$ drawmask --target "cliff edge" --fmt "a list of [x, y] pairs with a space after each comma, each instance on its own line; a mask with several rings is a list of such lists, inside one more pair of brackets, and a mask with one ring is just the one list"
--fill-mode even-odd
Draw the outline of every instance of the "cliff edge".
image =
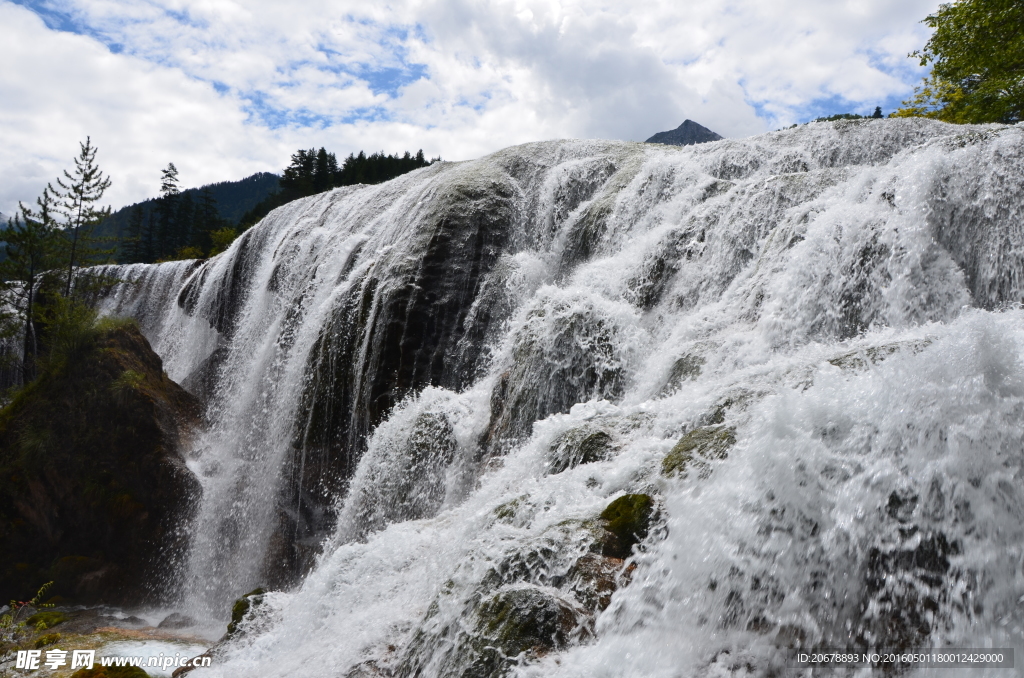
[[133, 322], [103, 321], [80, 337], [69, 359], [50, 369], [22, 391], [0, 413], [0, 567], [0, 600], [29, 598], [42, 582], [55, 581], [52, 593], [76, 602], [128, 603], [145, 601], [154, 583], [184, 549], [184, 537], [180, 528], [201, 488], [181, 456], [182, 444], [190, 431], [201, 423], [202, 410], [197, 400], [166, 376], [160, 360]]

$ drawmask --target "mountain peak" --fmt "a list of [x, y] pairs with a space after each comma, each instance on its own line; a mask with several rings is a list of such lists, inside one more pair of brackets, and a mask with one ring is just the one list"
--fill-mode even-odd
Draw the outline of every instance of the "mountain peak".
[[709, 142], [724, 139], [720, 135], [687, 118], [677, 129], [656, 133], [645, 141], [649, 143], [656, 143], [682, 146]]

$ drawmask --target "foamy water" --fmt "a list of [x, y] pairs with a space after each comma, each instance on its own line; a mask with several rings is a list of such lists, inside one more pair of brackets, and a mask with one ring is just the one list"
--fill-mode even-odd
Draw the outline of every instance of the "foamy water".
[[[753, 138], [682, 148], [611, 142], [558, 141], [510, 148], [477, 161], [436, 165], [379, 186], [340, 189], [279, 208], [225, 253], [206, 262], [127, 267], [120, 275], [142, 281], [116, 291], [106, 310], [137, 316], [173, 378], [187, 384], [207, 374], [212, 425], [189, 454], [204, 489], [189, 556], [168, 593], [197, 615], [225, 616], [233, 598], [278, 576], [291, 547], [314, 563], [299, 584], [270, 594], [205, 675], [491, 675], [477, 666], [486, 600], [525, 589], [579, 613], [577, 631], [550, 651], [529, 651], [495, 669], [530, 676], [763, 676], [785, 664], [795, 641], [806, 647], [1023, 647], [1024, 545], [1023, 428], [1022, 200], [1024, 133], [1011, 126], [962, 127], [916, 119], [812, 125]], [[482, 272], [471, 286], [446, 290], [466, 297], [440, 354], [411, 373], [419, 382], [362, 438], [374, 401], [359, 398], [372, 372], [337, 365], [375, 365], [400, 295], [446, 251], [460, 252], [462, 233], [491, 233], [476, 249]], [[616, 497], [638, 491], [655, 497], [661, 520], [633, 557], [636, 568], [599, 613], [588, 612], [569, 576], [590, 548], [590, 522]], [[736, 439], [728, 454], [681, 478], [662, 473], [663, 459], [684, 434], [702, 426], [727, 427]], [[604, 458], [554, 473], [553, 454], [578, 431], [599, 431], [609, 440]], [[352, 456], [350, 480], [322, 462], [332, 445]], [[323, 410], [324, 399], [353, 403], [348, 411]], [[470, 265], [449, 255], [438, 270]], [[453, 233], [451, 245], [438, 246], [438, 233]], [[479, 214], [502, 217], [479, 228]]]

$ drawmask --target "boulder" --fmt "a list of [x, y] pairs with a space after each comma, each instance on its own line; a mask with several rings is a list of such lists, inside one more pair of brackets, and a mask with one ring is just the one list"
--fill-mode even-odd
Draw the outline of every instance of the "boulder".
[[606, 532], [602, 540], [602, 554], [607, 557], [623, 559], [630, 557], [634, 545], [645, 539], [656, 514], [654, 500], [648, 494], [626, 494], [611, 502], [600, 515]]
[[687, 477], [690, 467], [696, 468], [699, 478], [709, 477], [711, 470], [710, 461], [726, 459], [728, 450], [736, 443], [735, 428], [723, 426], [704, 426], [695, 428], [684, 435], [662, 461], [662, 474], [667, 477]]
[[238, 626], [253, 607], [260, 605], [263, 600], [263, 594], [267, 592], [262, 588], [257, 588], [236, 600], [232, 608], [232, 612], [231, 621], [227, 628], [227, 635], [232, 635], [238, 630]]
[[166, 617], [159, 623], [157, 628], [164, 629], [181, 629], [195, 626], [196, 622], [194, 618], [177, 612], [173, 612]]
[[553, 442], [549, 451], [548, 472], [553, 475], [580, 465], [604, 460], [608, 458], [613, 448], [613, 439], [609, 433], [600, 429], [594, 429], [585, 426], [571, 429], [560, 436]]

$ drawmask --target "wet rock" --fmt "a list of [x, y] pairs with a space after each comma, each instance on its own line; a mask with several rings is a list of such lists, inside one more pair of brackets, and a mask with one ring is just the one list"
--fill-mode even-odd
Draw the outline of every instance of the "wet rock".
[[555, 440], [549, 452], [548, 472], [553, 475], [583, 464], [605, 460], [609, 457], [613, 447], [613, 440], [610, 434], [603, 430], [597, 430], [587, 427], [579, 427], [568, 431]]
[[624, 567], [624, 559], [593, 553], [589, 553], [582, 556], [569, 571], [566, 578], [570, 583], [570, 589], [581, 604], [590, 611], [599, 612], [607, 608], [615, 591], [619, 588], [628, 584], [635, 565]]
[[898, 490], [891, 493], [888, 499], [886, 507], [886, 512], [889, 517], [904, 523], [909, 522], [912, 518], [918, 503], [919, 496], [911, 490]]
[[864, 600], [862, 604], [863, 616], [857, 636], [858, 644], [864, 647], [884, 647], [899, 651], [925, 646], [932, 632], [940, 622], [940, 610], [948, 604], [950, 593], [956, 589], [949, 580], [951, 573], [950, 557], [960, 553], [959, 544], [950, 541], [942, 532], [920, 532], [916, 526], [898, 528], [895, 539], [885, 540], [868, 550], [864, 576]]
[[[610, 536], [602, 521], [568, 520], [546, 531], [543, 537], [495, 562], [472, 593], [459, 601], [454, 581], [449, 581], [431, 605], [419, 630], [403, 650], [392, 675], [404, 678], [432, 675], [458, 676], [464, 678], [497, 678], [543, 655], [593, 638], [596, 615], [607, 607], [615, 590], [629, 583], [632, 568], [624, 568], [624, 560], [600, 553], [606, 538]], [[434, 657], [428, 666], [422, 661]]]
[[705, 478], [709, 476], [711, 471], [710, 461], [726, 459], [728, 449], [736, 443], [735, 429], [723, 426], [705, 426], [696, 428], [684, 435], [663, 460], [662, 467], [662, 474], [667, 477], [687, 477], [691, 468], [697, 471], [698, 477]]
[[381, 668], [377, 662], [373, 660], [368, 660], [356, 665], [345, 674], [344, 678], [383, 678], [392, 676], [393, 674], [386, 670]]
[[5, 482], [0, 483], [0, 599], [27, 599], [43, 582], [55, 581], [52, 593], [84, 603], [137, 604], [152, 599], [155, 583], [185, 549], [185, 538], [178, 528], [187, 519], [200, 486], [180, 455], [184, 440], [202, 421], [198, 401], [164, 375], [162, 363], [134, 324], [106, 321], [92, 330], [83, 330], [82, 347], [74, 360], [44, 373], [0, 413], [0, 468]]
[[539, 653], [561, 648], [567, 645], [579, 626], [577, 609], [570, 603], [537, 587], [523, 586], [499, 592], [481, 605], [477, 612], [482, 635], [507, 657], [514, 657], [528, 651]]
[[500, 451], [515, 441], [528, 437], [535, 422], [552, 414], [569, 412], [573, 405], [593, 399], [615, 400], [622, 395], [626, 384], [625, 355], [629, 343], [624, 336], [632, 330], [588, 297], [556, 294], [553, 298], [538, 300], [514, 338], [511, 349], [504, 359], [508, 364], [491, 395], [491, 420], [482, 443], [493, 451]]
[[[198, 667], [190, 662], [185, 666], [180, 667], [174, 670], [171, 674], [172, 678], [178, 678], [183, 675], [190, 673]], [[211, 649], [193, 658], [193, 660], [209, 658], [211, 662], [214, 661], [215, 654], [214, 652], [215, 648], [211, 648]]]
[[401, 430], [401, 434], [386, 439], [378, 428], [378, 447], [368, 481], [356, 489], [349, 501], [358, 523], [359, 536], [382, 529], [389, 523], [434, 516], [443, 504], [447, 490], [447, 474], [456, 452], [458, 445], [453, 426], [447, 415], [440, 411], [423, 411], [416, 416], [410, 428]]
[[[342, 494], [362, 455], [369, 434], [402, 399], [431, 385], [461, 391], [475, 375], [493, 322], [499, 322], [501, 298], [481, 296], [513, 227], [515, 187], [509, 181], [497, 179], [487, 185], [475, 181], [450, 186], [440, 209], [431, 217], [426, 217], [398, 261], [382, 256], [353, 279], [347, 291], [336, 299], [331, 315], [309, 355], [294, 443], [294, 481], [281, 505], [301, 507], [280, 530], [294, 543], [310, 540], [317, 544], [333, 527], [336, 507], [334, 498]], [[302, 572], [312, 560], [287, 552], [283, 557], [292, 578]]]
[[238, 626], [253, 607], [260, 605], [263, 601], [263, 595], [267, 592], [262, 588], [257, 588], [238, 599], [233, 605], [232, 610], [231, 621], [227, 628], [228, 635], [232, 635], [238, 630]]
[[676, 389], [685, 381], [695, 379], [700, 376], [705, 360], [701, 355], [686, 354], [678, 358], [673, 364], [665, 387], [663, 392], [668, 393]]
[[516, 524], [524, 508], [530, 506], [529, 501], [529, 495], [521, 495], [521, 496], [506, 502], [500, 505], [494, 509], [494, 514], [497, 520], [511, 524]]
[[627, 494], [611, 502], [602, 512], [600, 516], [607, 534], [603, 540], [602, 549], [603, 555], [621, 559], [628, 558], [631, 554], [633, 547], [647, 536], [655, 515], [655, 501], [647, 494]]
[[844, 353], [828, 360], [830, 364], [844, 370], [854, 371], [863, 369], [870, 365], [878, 364], [890, 357], [902, 351], [906, 351], [913, 354], [919, 353], [931, 344], [931, 340], [922, 340], [918, 341], [898, 342], [876, 346], [872, 346], [861, 350]]
[[159, 623], [157, 628], [166, 629], [178, 629], [187, 628], [195, 625], [196, 621], [191, 617], [177, 612], [173, 612], [166, 617]]

